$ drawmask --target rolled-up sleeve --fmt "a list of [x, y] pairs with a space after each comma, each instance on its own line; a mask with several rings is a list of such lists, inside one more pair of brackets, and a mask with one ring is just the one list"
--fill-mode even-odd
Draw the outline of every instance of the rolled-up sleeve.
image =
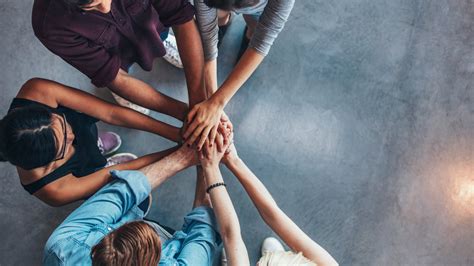
[[264, 56], [267, 55], [274, 41], [282, 30], [293, 8], [295, 0], [269, 0], [261, 16], [258, 24], [253, 35], [249, 45], [259, 53]]
[[188, 0], [154, 0], [153, 5], [159, 16], [160, 21], [162, 22], [165, 27], [169, 27], [182, 24], [187, 22], [194, 18], [194, 7], [190, 4]]
[[151, 191], [151, 187], [146, 176], [139, 171], [111, 171], [112, 176], [117, 179], [102, 188], [86, 201], [77, 209], [69, 215], [62, 225], [58, 228], [59, 232], [61, 226], [70, 226], [74, 225], [77, 228], [84, 226], [86, 231], [92, 226], [100, 223], [113, 224], [120, 220], [130, 209], [140, 203], [147, 198]]
[[195, 0], [194, 3], [196, 10], [196, 17], [202, 41], [205, 59], [206, 61], [210, 61], [216, 59], [218, 55], [218, 50], [217, 46], [218, 42], [218, 20], [217, 9], [209, 7], [204, 3], [204, 0]]
[[120, 68], [121, 62], [119, 55], [111, 54], [104, 48], [98, 45], [93, 44], [83, 37], [71, 35], [72, 36], [39, 37], [38, 37], [45, 47], [90, 78], [93, 84], [98, 87], [102, 87], [107, 86], [114, 80], [118, 73]]

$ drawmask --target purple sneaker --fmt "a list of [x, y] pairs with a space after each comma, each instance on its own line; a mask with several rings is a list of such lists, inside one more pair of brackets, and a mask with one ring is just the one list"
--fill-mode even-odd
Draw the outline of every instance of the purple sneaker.
[[139, 158], [135, 155], [130, 153], [119, 153], [107, 158], [107, 162], [106, 167], [108, 167], [119, 164], [127, 162]]
[[98, 138], [98, 145], [99, 149], [104, 156], [111, 154], [119, 149], [122, 143], [122, 141], [119, 135], [113, 132], [100, 132]]

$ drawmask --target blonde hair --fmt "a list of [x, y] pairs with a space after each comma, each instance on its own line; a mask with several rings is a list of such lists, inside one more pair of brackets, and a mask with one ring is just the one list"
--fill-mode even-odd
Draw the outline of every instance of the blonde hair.
[[92, 262], [93, 266], [130, 265], [143, 266], [156, 265], [159, 263], [161, 252], [161, 242], [160, 238], [154, 229], [149, 225], [142, 221], [135, 221], [123, 225], [103, 238], [98, 244], [93, 247], [91, 252]]

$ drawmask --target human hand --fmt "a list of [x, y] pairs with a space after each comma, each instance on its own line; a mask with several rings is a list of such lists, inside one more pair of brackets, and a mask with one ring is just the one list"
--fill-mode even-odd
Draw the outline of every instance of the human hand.
[[[211, 132], [216, 132], [223, 113], [223, 106], [214, 102], [210, 99], [195, 105], [189, 113], [188, 112], [187, 119], [188, 125], [185, 131], [183, 136], [188, 146], [195, 144], [198, 150], [201, 150], [206, 140]], [[210, 138], [210, 143], [214, 143], [214, 139], [217, 134], [214, 134], [213, 138]]]
[[200, 163], [200, 161], [197, 154], [195, 150], [185, 145], [183, 145], [176, 151], [178, 152], [180, 156], [179, 156], [183, 161], [184, 164], [188, 166], [199, 165]]
[[225, 152], [231, 143], [233, 137], [232, 133], [228, 135], [219, 133], [216, 137], [215, 145], [211, 145], [208, 141], [206, 141], [203, 148], [199, 153], [199, 159], [203, 168], [214, 167], [218, 167], [219, 163], [225, 154]]
[[[220, 122], [216, 130], [215, 136], [216, 134], [219, 133], [226, 136], [230, 136], [231, 133], [233, 133], [233, 126], [229, 119], [225, 113], [222, 114]], [[212, 131], [211, 133], [208, 140], [211, 144], [215, 141], [215, 137]], [[223, 152], [223, 150], [220, 150], [220, 147], [218, 147], [219, 152]]]
[[222, 159], [222, 163], [224, 163], [227, 167], [230, 163], [234, 162], [239, 159], [239, 157], [235, 146], [233, 142], [231, 142], [229, 146], [225, 152], [223, 157]]

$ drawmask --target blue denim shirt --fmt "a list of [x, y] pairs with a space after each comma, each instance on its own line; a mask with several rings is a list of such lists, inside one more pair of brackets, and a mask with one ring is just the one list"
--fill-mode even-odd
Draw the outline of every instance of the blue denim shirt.
[[[145, 175], [138, 171], [110, 171], [115, 180], [105, 186], [87, 200], [67, 217], [52, 234], [45, 245], [43, 263], [47, 265], [92, 265], [90, 253], [93, 246], [100, 242], [104, 236], [126, 223], [143, 218], [144, 213], [137, 205], [147, 198], [151, 191], [151, 187]], [[218, 244], [218, 234], [211, 208], [200, 207], [193, 210], [187, 217], [191, 216], [183, 227], [183, 231], [176, 232], [172, 239], [165, 242], [162, 247], [163, 251], [160, 265], [209, 265]], [[202, 230], [189, 230], [193, 228]]]

